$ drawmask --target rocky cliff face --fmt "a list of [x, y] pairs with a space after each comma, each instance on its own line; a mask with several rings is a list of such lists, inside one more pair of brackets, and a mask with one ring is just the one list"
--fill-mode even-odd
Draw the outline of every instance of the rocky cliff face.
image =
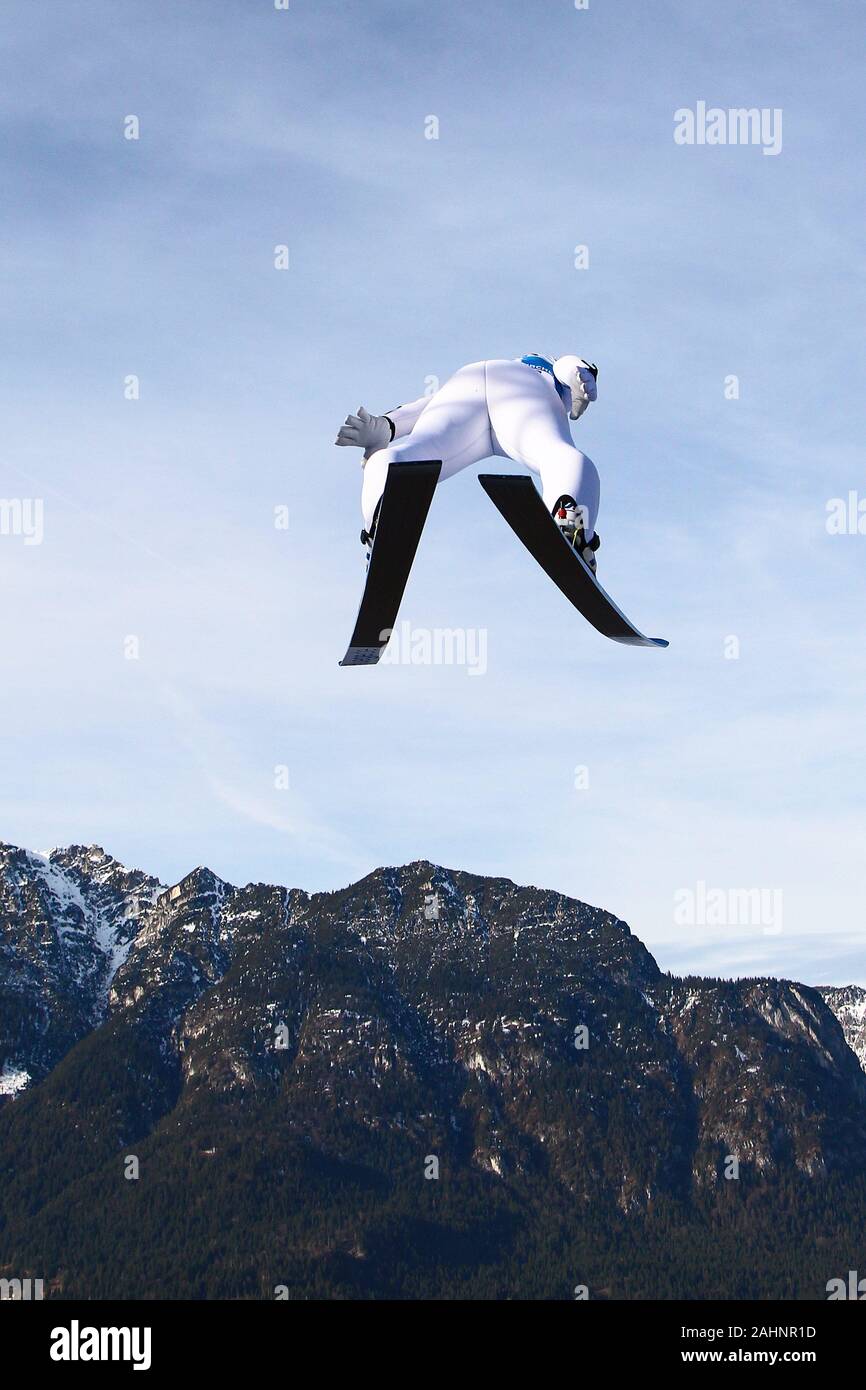
[[[784, 981], [678, 981], [664, 976], [626, 925], [609, 914], [556, 894], [419, 863], [377, 872], [342, 892], [314, 895], [259, 885], [237, 889], [199, 868], [169, 892], [145, 874], [127, 871], [98, 847], [61, 849], [44, 858], [7, 847], [1, 852], [2, 970], [0, 974], [3, 1076], [36, 1085], [84, 1036], [116, 1036], [118, 1029], [146, 1038], [165, 1068], [166, 1105], [203, 1089], [222, 1095], [285, 1092], [297, 1112], [299, 1129], [323, 1130], [333, 1109], [371, 1127], [394, 1127], [500, 1176], [540, 1165], [587, 1200], [604, 1183], [625, 1209], [646, 1205], [656, 1190], [716, 1183], [729, 1154], [758, 1171], [789, 1165], [813, 1176], [846, 1162], [850, 1146], [866, 1142], [866, 1079], [822, 993]], [[847, 992], [835, 1011], [849, 1023], [863, 1018], [862, 1003]]]
[[856, 1239], [866, 1217], [866, 1077], [852, 1049], [862, 1043], [863, 990], [817, 991], [785, 980], [673, 980], [617, 917], [562, 895], [422, 863], [378, 871], [339, 892], [316, 894], [256, 883], [239, 889], [198, 868], [169, 889], [91, 846], [39, 854], [0, 846], [0, 1273], [38, 1277], [63, 1297], [273, 1297], [277, 1286], [300, 1298], [570, 1298], [580, 1282], [602, 1297], [823, 1297], [827, 1279], [859, 1265]]
[[858, 986], [830, 987], [830, 986], [819, 987], [819, 992], [839, 1021], [848, 1045], [857, 1057], [862, 1068], [866, 1071], [866, 989]]
[[0, 1095], [11, 1095], [42, 1079], [69, 1049], [103, 1020], [112, 977], [129, 950], [160, 889], [157, 880], [138, 871], [127, 870], [98, 847], [73, 846], [44, 856], [0, 843]]

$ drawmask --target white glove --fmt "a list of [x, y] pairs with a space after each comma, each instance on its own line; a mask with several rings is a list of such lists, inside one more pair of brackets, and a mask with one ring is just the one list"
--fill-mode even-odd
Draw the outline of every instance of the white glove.
[[588, 362], [573, 355], [567, 355], [557, 359], [553, 364], [554, 375], [559, 382], [569, 387], [572, 398], [572, 407], [569, 413], [572, 420], [578, 420], [592, 400], [597, 399], [596, 370]]
[[363, 406], [359, 406], [357, 415], [348, 415], [338, 434], [334, 444], [340, 446], [357, 446], [365, 449], [365, 460], [373, 453], [387, 446], [391, 441], [393, 432], [391, 423], [387, 417], [371, 415]]

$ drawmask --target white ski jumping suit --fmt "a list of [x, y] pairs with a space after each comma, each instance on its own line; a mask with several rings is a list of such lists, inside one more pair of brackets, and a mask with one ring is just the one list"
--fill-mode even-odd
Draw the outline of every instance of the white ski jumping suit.
[[432, 395], [388, 411], [385, 418], [393, 425], [392, 444], [369, 455], [363, 472], [362, 507], [365, 527], [370, 532], [391, 462], [442, 460], [440, 482], [468, 466], [492, 456], [511, 458], [539, 475], [545, 504], [552, 510], [562, 495], [572, 497], [587, 520], [586, 539], [592, 539], [599, 505], [599, 477], [593, 462], [573, 445], [568, 422], [571, 392], [555, 377], [550, 360], [532, 355], [528, 359], [479, 361], [462, 367]]

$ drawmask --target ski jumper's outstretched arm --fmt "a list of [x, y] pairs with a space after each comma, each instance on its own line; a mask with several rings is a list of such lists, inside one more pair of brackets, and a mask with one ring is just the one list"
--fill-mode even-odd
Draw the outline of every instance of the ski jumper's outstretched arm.
[[430, 402], [431, 396], [423, 396], [417, 400], [388, 410], [385, 414], [385, 419], [389, 420], [393, 427], [392, 439], [403, 437], [411, 432], [424, 410]]
[[410, 434], [431, 398], [425, 396], [413, 402], [399, 406], [380, 416], [371, 415], [363, 406], [359, 406], [357, 414], [349, 414], [340, 429], [335, 444], [343, 446], [357, 446], [364, 449], [364, 462], [374, 453], [387, 446], [396, 439]]

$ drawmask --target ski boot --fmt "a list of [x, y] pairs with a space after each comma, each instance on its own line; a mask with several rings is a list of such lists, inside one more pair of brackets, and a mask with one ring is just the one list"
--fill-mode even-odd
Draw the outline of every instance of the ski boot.
[[370, 531], [368, 532], [365, 527], [361, 529], [360, 536], [361, 542], [366, 548], [366, 567], [369, 568], [372, 551], [381, 505], [381, 498], [375, 511]]
[[586, 518], [585, 509], [577, 505], [572, 497], [565, 495], [559, 498], [553, 510], [553, 517], [563, 536], [582, 558], [594, 575], [597, 571], [597, 563], [595, 553], [600, 545], [600, 538], [596, 532], [588, 542], [585, 535], [585, 524]]

